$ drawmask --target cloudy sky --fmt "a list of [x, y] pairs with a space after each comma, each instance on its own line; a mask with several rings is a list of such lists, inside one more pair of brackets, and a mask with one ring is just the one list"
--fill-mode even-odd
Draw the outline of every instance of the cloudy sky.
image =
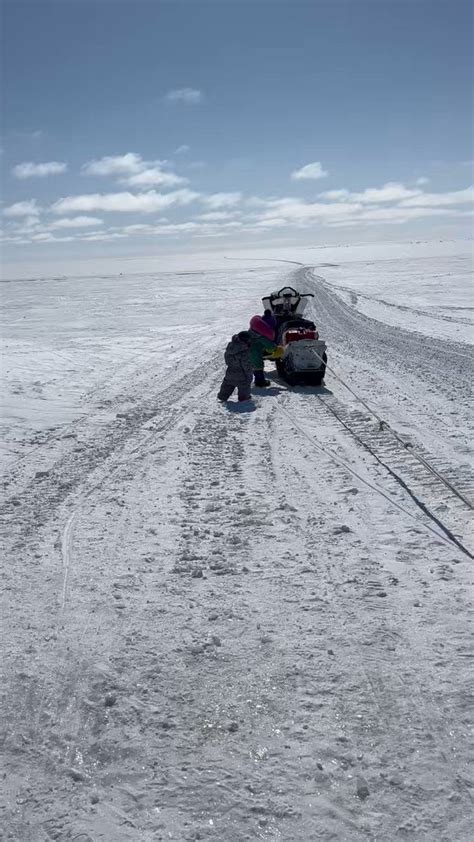
[[331, 0], [168, 0], [3, 0], [4, 59], [2, 156], [4, 254], [7, 260], [126, 255], [268, 243], [318, 244], [432, 236], [469, 236], [472, 222], [472, 114], [471, 3], [466, 0]]

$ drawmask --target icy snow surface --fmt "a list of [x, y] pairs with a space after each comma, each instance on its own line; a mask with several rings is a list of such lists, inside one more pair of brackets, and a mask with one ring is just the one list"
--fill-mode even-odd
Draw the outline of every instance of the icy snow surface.
[[[2, 624], [3, 838], [22, 842], [156, 840], [421, 840], [457, 842], [471, 838], [472, 785], [469, 767], [469, 603], [474, 544], [465, 497], [472, 497], [469, 396], [472, 367], [472, 310], [466, 253], [440, 254], [392, 249], [391, 255], [303, 251], [287, 255], [304, 266], [248, 259], [208, 270], [20, 281], [3, 284], [2, 370], [3, 518], [4, 551]], [[253, 406], [218, 405], [215, 396], [223, 371], [222, 351], [231, 333], [246, 327], [264, 294], [287, 283], [315, 294], [311, 312], [328, 347], [330, 369], [323, 389], [288, 389], [267, 365], [272, 387], [255, 391]], [[413, 447], [402, 448], [337, 377], [347, 383]], [[416, 460], [414, 453], [429, 461], [454, 491]]]

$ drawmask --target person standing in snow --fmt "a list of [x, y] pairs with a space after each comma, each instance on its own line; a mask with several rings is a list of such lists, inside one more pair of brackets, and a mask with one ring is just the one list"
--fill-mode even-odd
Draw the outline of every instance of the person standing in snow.
[[236, 388], [237, 389], [239, 402], [250, 400], [250, 390], [253, 374], [253, 368], [250, 351], [251, 347], [251, 337], [249, 331], [243, 331], [233, 336], [231, 341], [227, 345], [224, 357], [227, 368], [219, 392], [217, 396], [219, 400], [224, 402], [228, 400]]
[[[270, 381], [265, 378], [264, 371], [264, 361], [265, 355], [271, 354], [273, 358], [278, 358], [283, 354], [283, 349], [275, 343], [275, 327], [268, 322], [264, 317], [258, 316], [253, 316], [250, 321], [250, 328], [249, 332], [251, 337], [250, 354], [254, 375], [255, 386], [260, 388], [270, 386]], [[273, 321], [274, 319], [273, 314], [268, 311]]]

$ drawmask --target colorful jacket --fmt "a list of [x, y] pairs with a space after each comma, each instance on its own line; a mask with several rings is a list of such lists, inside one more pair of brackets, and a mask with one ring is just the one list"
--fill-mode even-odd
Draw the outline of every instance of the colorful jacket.
[[258, 334], [254, 331], [250, 330], [251, 343], [250, 348], [250, 358], [252, 366], [254, 370], [260, 370], [264, 368], [264, 354], [268, 354], [275, 350], [277, 346], [275, 342], [273, 342]]

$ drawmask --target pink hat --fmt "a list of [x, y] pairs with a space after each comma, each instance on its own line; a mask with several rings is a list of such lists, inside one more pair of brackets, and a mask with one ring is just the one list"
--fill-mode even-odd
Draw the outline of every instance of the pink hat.
[[274, 328], [265, 321], [262, 317], [258, 315], [254, 315], [250, 320], [250, 329], [269, 340], [273, 341], [275, 336], [275, 332]]

